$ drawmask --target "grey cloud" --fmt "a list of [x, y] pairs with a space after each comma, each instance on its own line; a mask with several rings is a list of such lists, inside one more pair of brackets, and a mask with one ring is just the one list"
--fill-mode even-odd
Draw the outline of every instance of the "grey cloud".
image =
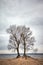
[[[43, 44], [43, 34], [42, 36], [43, 32], [43, 0], [0, 0], [0, 35], [1, 33], [6, 34], [4, 33], [8, 26], [13, 23], [13, 24], [17, 23], [15, 24], [19, 24], [19, 23], [23, 25], [29, 25], [27, 26], [31, 25], [32, 27], [32, 29], [33, 27], [35, 31], [36, 29], [36, 33], [35, 34], [37, 35], [35, 35], [38, 42], [36, 43], [40, 45], [41, 44]], [[2, 49], [6, 49], [6, 48], [8, 41], [6, 37], [5, 38], [3, 37], [1, 38], [0, 36], [0, 50], [2, 46]], [[4, 46], [5, 44], [5, 48]], [[15, 20], [15, 18], [16, 18], [16, 19]], [[36, 26], [36, 27], [35, 28], [35, 26]]]
[[[0, 9], [1, 9], [1, 18], [4, 18], [5, 17], [5, 19], [9, 17], [15, 17], [15, 16], [19, 16], [24, 18], [25, 16], [29, 18], [31, 16], [31, 17], [35, 17], [36, 16], [37, 17], [37, 16], [42, 16], [43, 15], [43, 1], [42, 0], [41, 1], [40, 0], [1, 0], [0, 4], [1, 3]], [[21, 1], [21, 4], [20, 1]], [[3, 16], [5, 16], [3, 17]], [[42, 2], [42, 3], [41, 3]], [[2, 20], [2, 19], [1, 19]]]
[[37, 17], [31, 21], [30, 24], [35, 25], [43, 25], [43, 18], [39, 17]]
[[1, 22], [0, 25], [0, 31], [4, 31], [6, 27], [7, 23], [6, 25], [6, 22]]
[[8, 49], [6, 45], [2, 45], [4, 46], [0, 46], [0, 50], [7, 50]]
[[[8, 49], [7, 48], [7, 46], [9, 42], [8, 41], [8, 37], [6, 36], [2, 36], [2, 35], [1, 33], [0, 40], [0, 50]], [[4, 34], [3, 33], [3, 35], [4, 35]]]
[[[6, 1], [5, 0], [2, 0], [2, 3], [1, 3], [1, 10], [4, 11], [5, 14], [9, 16], [9, 15], [13, 15], [13, 16], [21, 13], [22, 14], [23, 12], [25, 12], [25, 11], [30, 11], [33, 8], [33, 9], [36, 8], [38, 5], [40, 6], [40, 5], [43, 5], [41, 3], [39, 4], [39, 3], [37, 4], [37, 2], [35, 2], [36, 0], [34, 1], [34, 0], [32, 0], [30, 1], [30, 0], [22, 0], [22, 2], [21, 3], [19, 3], [19, 0], [16, 0], [15, 2], [14, 0], [12, 1], [12, 0], [6, 0]], [[14, 2], [13, 1], [14, 1]], [[4, 2], [5, 2], [5, 3]], [[16, 13], [16, 14], [15, 14]]]
[[[13, 20], [12, 22], [9, 21], [12, 21], [8, 19], [13, 19], [17, 16], [21, 18], [20, 22], [23, 24], [28, 24], [37, 25], [37, 24], [40, 25], [38, 24], [43, 25], [43, 0], [0, 0], [0, 6], [1, 4], [0, 8], [1, 12], [0, 10], [1, 17], [0, 15], [0, 30], [5, 30], [8, 26], [9, 24], [10, 26], [10, 22], [12, 25]], [[42, 18], [41, 19], [41, 17], [42, 17]], [[22, 23], [22, 21], [23, 21], [23, 22]], [[25, 22], [26, 22], [27, 23], [25, 23]]]
[[[3, 45], [3, 42], [7, 41], [7, 38], [5, 38], [4, 36], [2, 36], [2, 34], [0, 35], [0, 43], [2, 43], [1, 45]], [[4, 35], [4, 34], [3, 35]]]

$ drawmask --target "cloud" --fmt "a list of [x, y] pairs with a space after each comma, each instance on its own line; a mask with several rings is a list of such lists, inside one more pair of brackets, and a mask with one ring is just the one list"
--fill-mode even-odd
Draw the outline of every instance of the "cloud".
[[[2, 49], [6, 49], [6, 47], [4, 48], [4, 44], [6, 46], [6, 45], [8, 41], [8, 39], [6, 38], [8, 38], [6, 34], [8, 33], [5, 33], [7, 28], [11, 25], [13, 24], [14, 26], [14, 24], [19, 25], [26, 25], [30, 26], [33, 32], [34, 33], [37, 40], [37, 42], [36, 42], [38, 45], [41, 44], [43, 45], [43, 34], [42, 36], [43, 32], [43, 0], [0, 0], [0, 16], [1, 14], [0, 19], [0, 50], [2, 46], [3, 48]], [[6, 41], [7, 41], [7, 42], [6, 43]], [[4, 42], [4, 43], [3, 44], [3, 42]]]
[[[0, 50], [0, 54], [13, 54], [14, 52], [12, 52], [12, 50]], [[16, 52], [15, 53], [16, 53]]]
[[0, 34], [0, 50], [4, 50], [7, 49], [7, 46], [9, 42], [9, 35], [7, 34]]
[[[0, 12], [1, 16], [0, 19], [1, 17], [0, 22], [1, 20], [0, 24], [0, 28], [1, 30], [5, 28], [7, 27], [5, 26], [7, 26], [11, 23], [12, 25], [12, 23], [16, 24], [20, 23], [25, 24], [25, 20], [28, 24], [28, 22], [33, 25], [32, 23], [36, 24], [37, 26], [37, 23], [41, 25], [43, 23], [42, 19], [43, 21], [43, 0], [39, 1], [41, 0], [0, 0], [0, 5], [1, 3], [0, 9], [1, 11]], [[41, 19], [41, 17], [42, 17], [42, 18]], [[34, 22], [33, 23], [33, 21], [34, 21]], [[40, 22], [42, 23], [39, 23]]]

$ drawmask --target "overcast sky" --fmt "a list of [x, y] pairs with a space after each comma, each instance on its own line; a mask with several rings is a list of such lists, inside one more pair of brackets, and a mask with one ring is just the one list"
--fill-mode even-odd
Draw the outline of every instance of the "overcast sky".
[[[38, 52], [41, 52], [39, 53], [43, 52], [43, 0], [0, 0], [0, 53], [2, 53], [3, 51], [3, 54], [7, 49], [7, 53], [8, 51], [7, 46], [9, 42], [8, 43], [9, 37], [9, 36], [6, 32], [6, 30], [9, 26], [13, 24], [14, 26], [14, 24], [19, 25], [24, 25], [29, 26], [32, 31], [34, 36], [35, 36], [36, 42], [35, 43], [35, 47], [39, 48], [38, 49]], [[5, 51], [4, 51], [4, 50], [5, 50]]]

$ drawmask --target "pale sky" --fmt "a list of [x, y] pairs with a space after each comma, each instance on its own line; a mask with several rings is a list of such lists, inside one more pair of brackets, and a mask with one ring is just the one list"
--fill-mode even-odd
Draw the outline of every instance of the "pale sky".
[[[43, 0], [0, 0], [0, 53], [9, 53], [8, 48], [7, 50], [7, 46], [9, 42], [8, 43], [9, 37], [9, 36], [6, 31], [6, 30], [9, 26], [13, 24], [13, 25], [17, 24], [15, 25], [24, 25], [29, 26], [32, 31], [34, 36], [36, 40], [35, 45], [34, 47], [38, 48], [38, 53], [43, 53]], [[12, 53], [11, 50], [10, 53]], [[22, 52], [22, 51], [21, 50], [21, 52]]]

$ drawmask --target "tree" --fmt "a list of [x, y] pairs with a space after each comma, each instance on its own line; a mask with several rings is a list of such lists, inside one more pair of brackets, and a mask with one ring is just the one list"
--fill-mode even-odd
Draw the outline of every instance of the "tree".
[[[26, 51], [28, 51], [28, 50], [33, 50], [34, 47], [33, 46], [34, 46], [35, 38], [32, 36], [32, 32], [29, 27], [26, 27], [26, 26], [16, 26], [16, 25], [11, 25], [10, 28], [7, 29], [7, 32], [10, 33], [10, 38], [9, 41], [10, 42], [8, 46], [8, 49], [14, 49], [14, 50], [17, 50], [17, 54], [19, 55], [17, 57], [19, 57], [21, 55], [19, 54], [19, 45], [22, 44], [22, 46], [21, 46], [24, 49], [24, 53], [23, 56], [26, 56]], [[23, 46], [23, 47], [22, 46]]]
[[21, 37], [21, 41], [24, 46], [24, 56], [26, 56], [26, 50], [32, 50], [34, 45], [35, 39], [32, 35], [32, 32], [29, 27], [22, 26]]
[[[16, 28], [16, 25], [11, 25], [7, 30], [7, 31], [10, 35], [10, 36], [9, 42], [8, 49], [12, 49], [17, 50], [18, 57], [17, 55], [18, 58], [20, 56], [19, 51], [20, 38], [19, 30], [17, 26]], [[18, 38], [18, 36], [19, 36], [19, 37]]]

